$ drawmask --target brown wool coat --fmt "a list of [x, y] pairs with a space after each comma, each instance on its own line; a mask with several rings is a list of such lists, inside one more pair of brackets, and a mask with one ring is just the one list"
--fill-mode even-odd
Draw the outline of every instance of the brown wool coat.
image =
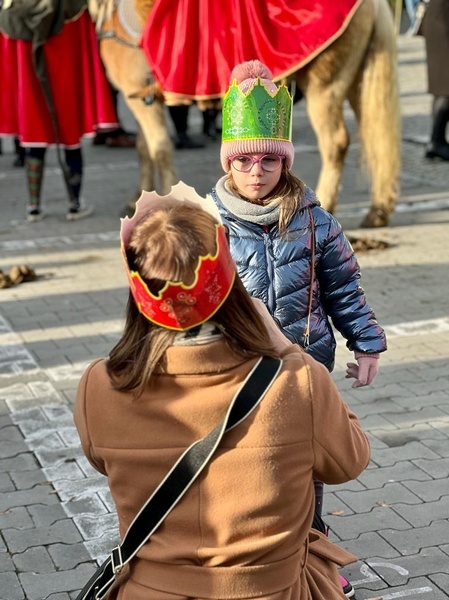
[[[247, 419], [225, 435], [211, 462], [133, 561], [129, 577], [118, 589], [118, 600], [258, 599], [263, 600], [344, 600], [335, 564], [348, 564], [356, 559], [310, 528], [314, 511], [313, 476], [328, 484], [337, 484], [356, 478], [369, 462], [369, 443], [357, 419], [342, 400], [327, 370], [294, 345], [284, 356], [281, 372], [258, 407]], [[79, 386], [74, 415], [84, 452], [94, 468], [106, 475], [117, 509], [122, 536], [141, 507], [185, 449], [193, 442], [207, 434], [223, 417], [232, 398], [255, 363], [255, 359], [245, 360], [232, 354], [223, 340], [200, 346], [173, 346], [167, 352], [163, 371], [154, 377], [154, 386], [138, 399], [112, 389], [106, 372], [104, 359], [94, 362], [85, 373]]]

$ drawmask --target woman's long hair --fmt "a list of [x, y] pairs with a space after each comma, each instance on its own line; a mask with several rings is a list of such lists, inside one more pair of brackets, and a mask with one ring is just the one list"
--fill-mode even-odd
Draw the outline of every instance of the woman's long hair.
[[[280, 234], [284, 236], [288, 236], [288, 225], [291, 220], [299, 208], [303, 205], [305, 184], [288, 169], [283, 160], [281, 175], [278, 183], [272, 191], [269, 196], [260, 201], [260, 205], [267, 205], [274, 200], [280, 200], [280, 212], [278, 224]], [[227, 183], [230, 190], [242, 197], [237, 188], [233, 179], [231, 169], [228, 173], [228, 178]]]
[[[157, 294], [167, 281], [182, 282], [187, 285], [193, 284], [199, 256], [216, 255], [216, 222], [210, 214], [187, 205], [181, 204], [157, 210], [137, 224], [132, 233], [127, 252], [128, 261], [131, 268], [138, 271], [152, 293]], [[161, 327], [149, 321], [140, 313], [130, 291], [126, 312], [126, 320], [123, 334], [120, 340], [110, 353], [107, 368], [114, 388], [123, 391], [134, 391], [138, 397], [150, 383], [154, 371], [178, 332]], [[242, 357], [278, 356], [271, 342], [265, 326], [237, 274], [233, 286], [228, 297], [212, 319], [223, 334], [233, 352]]]

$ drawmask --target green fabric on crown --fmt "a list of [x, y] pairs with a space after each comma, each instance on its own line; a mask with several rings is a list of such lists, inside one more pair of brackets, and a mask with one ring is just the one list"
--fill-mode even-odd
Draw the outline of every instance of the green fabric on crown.
[[239, 88], [235, 79], [223, 98], [222, 121], [222, 142], [257, 139], [274, 139], [284, 141], [292, 141], [292, 99], [286, 85], [281, 85], [275, 95], [269, 94], [259, 77], [252, 89], [245, 95]]

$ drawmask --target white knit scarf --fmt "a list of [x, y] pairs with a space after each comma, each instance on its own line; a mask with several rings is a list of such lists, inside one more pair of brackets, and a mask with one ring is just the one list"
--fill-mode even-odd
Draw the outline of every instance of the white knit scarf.
[[274, 199], [266, 205], [254, 204], [236, 195], [229, 188], [227, 182], [228, 176], [223, 176], [217, 183], [215, 189], [220, 200], [227, 210], [240, 219], [245, 220], [260, 225], [272, 225], [278, 222], [280, 211], [280, 199]]

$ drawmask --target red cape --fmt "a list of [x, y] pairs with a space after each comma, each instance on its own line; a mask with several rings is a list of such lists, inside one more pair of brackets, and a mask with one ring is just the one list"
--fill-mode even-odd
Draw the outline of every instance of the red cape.
[[[117, 126], [117, 117], [110, 90], [99, 54], [95, 29], [88, 12], [84, 11], [76, 20], [65, 23], [60, 33], [49, 38], [44, 44], [44, 55], [58, 121], [58, 130], [61, 145], [68, 147], [78, 146], [83, 135], [92, 134], [101, 126], [111, 129]], [[45, 146], [56, 143], [50, 115], [42, 90], [33, 68], [31, 42], [11, 39], [0, 33], [0, 134], [17, 135], [23, 145]]]
[[258, 59], [270, 68], [276, 80], [297, 70], [308, 62], [342, 33], [361, 0], [217, 0], [156, 0], [143, 32], [141, 44], [155, 76], [165, 92], [189, 96], [197, 100], [222, 96], [229, 86], [231, 72], [235, 65], [248, 60]]

